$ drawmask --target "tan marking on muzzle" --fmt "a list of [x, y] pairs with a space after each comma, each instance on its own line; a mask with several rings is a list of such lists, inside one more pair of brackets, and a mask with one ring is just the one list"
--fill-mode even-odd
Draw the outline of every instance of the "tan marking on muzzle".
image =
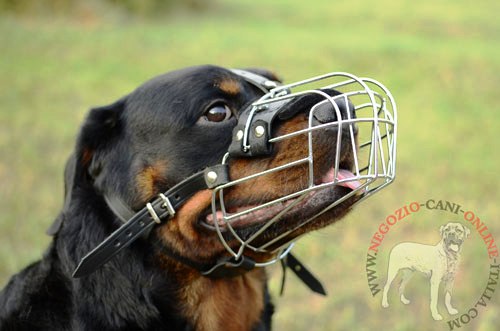
[[166, 224], [158, 228], [158, 235], [168, 246], [172, 248], [179, 254], [195, 261], [203, 261], [206, 259], [211, 259], [225, 251], [222, 244], [216, 234], [210, 235], [199, 231], [198, 221], [201, 214], [210, 206], [212, 194], [212, 190], [203, 190], [198, 192], [188, 199], [176, 213], [174, 218], [170, 219]]
[[136, 176], [136, 180], [138, 192], [142, 201], [147, 201], [151, 199], [155, 194], [159, 193], [158, 190], [157, 185], [165, 180], [164, 175], [167, 169], [167, 161], [158, 161], [153, 164], [144, 167], [142, 171]]

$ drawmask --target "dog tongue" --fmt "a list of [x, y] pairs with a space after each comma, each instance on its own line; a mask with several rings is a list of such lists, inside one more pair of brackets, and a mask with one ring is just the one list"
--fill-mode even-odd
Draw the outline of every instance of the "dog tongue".
[[[355, 178], [354, 174], [348, 170], [344, 169], [339, 169], [337, 173], [337, 177], [338, 181], [347, 180], [351, 178]], [[338, 184], [338, 185], [343, 186], [349, 188], [353, 190], [357, 189], [362, 184], [358, 181], [353, 179], [352, 180], [346, 181]], [[335, 169], [332, 167], [322, 179], [323, 184], [324, 183], [330, 183], [334, 181], [335, 179]]]

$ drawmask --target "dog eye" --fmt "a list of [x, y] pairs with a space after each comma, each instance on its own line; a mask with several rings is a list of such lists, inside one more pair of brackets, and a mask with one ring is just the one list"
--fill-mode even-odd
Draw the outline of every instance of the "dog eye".
[[231, 110], [230, 109], [226, 104], [220, 103], [221, 104], [216, 104], [211, 107], [205, 112], [204, 116], [207, 121], [214, 122], [221, 122], [226, 120], [230, 118], [232, 114]]

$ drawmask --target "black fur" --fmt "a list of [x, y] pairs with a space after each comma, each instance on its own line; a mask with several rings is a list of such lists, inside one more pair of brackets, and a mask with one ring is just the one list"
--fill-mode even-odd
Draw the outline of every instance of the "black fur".
[[[71, 276], [80, 260], [122, 224], [105, 202], [103, 195], [112, 195], [121, 199], [133, 209], [140, 210], [153, 197], [208, 166], [219, 164], [229, 147], [239, 114], [264, 93], [229, 70], [213, 66], [200, 66], [180, 70], [159, 76], [147, 82], [128, 95], [109, 105], [92, 109], [85, 120], [65, 170], [65, 205], [49, 231], [54, 238], [43, 258], [14, 276], [0, 294], [0, 330], [107, 330], [211, 330], [216, 323], [220, 329], [234, 321], [233, 328], [258, 331], [270, 330], [273, 310], [262, 269], [257, 269], [235, 278], [216, 280], [206, 278], [182, 260], [212, 266], [227, 253], [208, 223], [200, 224], [200, 219], [205, 220], [204, 210], [209, 207], [209, 199], [202, 200], [206, 192], [200, 192], [184, 204], [173, 219], [155, 228], [148, 239], [137, 240], [92, 274], [76, 280]], [[290, 240], [304, 233], [330, 224], [347, 213], [356, 198], [352, 197], [299, 229], [294, 226], [315, 213], [315, 208], [324, 207], [350, 191], [344, 187], [333, 187], [322, 191], [301, 206], [300, 210], [293, 210], [267, 230], [279, 234], [291, 229]], [[251, 197], [265, 203], [263, 195], [279, 195], [279, 191], [292, 191], [305, 184], [303, 166], [282, 174], [266, 177], [266, 183], [230, 192], [237, 203]], [[281, 143], [273, 154], [267, 157], [230, 160], [230, 173], [248, 174], [249, 168], [268, 169], [273, 161], [282, 162], [295, 153], [301, 155], [308, 143], [302, 135]], [[326, 129], [312, 137], [319, 147], [314, 151], [318, 176], [331, 169], [337, 131]], [[305, 96], [291, 102], [273, 131], [307, 123], [307, 111], [315, 101]], [[326, 108], [314, 115], [317, 121], [334, 121], [333, 108]], [[352, 150], [344, 147], [341, 152], [346, 169], [352, 167]], [[214, 106], [228, 116], [217, 122], [208, 112]], [[261, 69], [253, 71], [277, 81], [273, 74]], [[346, 111], [352, 111], [351, 107], [338, 105]], [[293, 116], [296, 122], [284, 120]], [[237, 312], [240, 319], [233, 319]], [[172, 253], [163, 254], [163, 249]]]
[[[233, 109], [239, 110], [259, 97], [260, 92], [237, 76], [224, 69], [211, 66], [203, 66], [176, 71], [153, 79], [118, 101], [108, 106], [92, 109], [81, 129], [75, 150], [66, 172], [73, 175], [66, 184], [66, 203], [53, 228], [54, 238], [43, 258], [14, 276], [0, 294], [0, 330], [193, 330], [192, 322], [182, 317], [177, 299], [178, 284], [173, 276], [159, 266], [154, 257], [154, 250], [148, 241], [138, 240], [94, 273], [81, 279], [73, 279], [71, 275], [81, 258], [96, 246], [121, 224], [103, 200], [103, 193], [116, 194], [134, 208], [140, 208], [144, 202], [134, 179], [140, 169], [155, 163], [160, 158], [166, 159], [168, 168], [163, 178], [155, 185], [164, 190], [206, 166], [219, 163], [230, 142], [232, 128], [236, 122], [235, 116], [224, 124], [198, 121], [212, 102], [224, 101]], [[227, 78], [239, 81], [242, 88], [237, 96], [227, 95], [213, 87], [218, 81]], [[266, 293], [266, 303], [261, 322], [253, 330], [270, 330], [272, 306]]]

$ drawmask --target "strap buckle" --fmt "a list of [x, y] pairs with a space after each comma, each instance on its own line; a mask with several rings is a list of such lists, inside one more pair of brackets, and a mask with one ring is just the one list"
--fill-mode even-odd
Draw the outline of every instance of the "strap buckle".
[[175, 214], [175, 210], [172, 204], [168, 198], [162, 193], [160, 193], [159, 196], [162, 199], [163, 203], [161, 206], [163, 208], [167, 210], [171, 217], [173, 217]]
[[160, 218], [159, 217], [153, 207], [151, 203], [147, 203], [146, 206], [147, 209], [152, 218], [155, 222], [155, 223], [160, 224], [161, 222]]
[[[159, 197], [163, 202], [160, 206], [161, 208], [166, 209], [170, 217], [173, 217], [175, 214], [175, 210], [169, 199], [162, 193], [161, 194], [160, 192]], [[156, 212], [152, 204], [150, 202], [146, 204], [147, 211], [148, 211], [152, 218], [157, 224], [161, 224], [161, 220], [157, 213]]]

